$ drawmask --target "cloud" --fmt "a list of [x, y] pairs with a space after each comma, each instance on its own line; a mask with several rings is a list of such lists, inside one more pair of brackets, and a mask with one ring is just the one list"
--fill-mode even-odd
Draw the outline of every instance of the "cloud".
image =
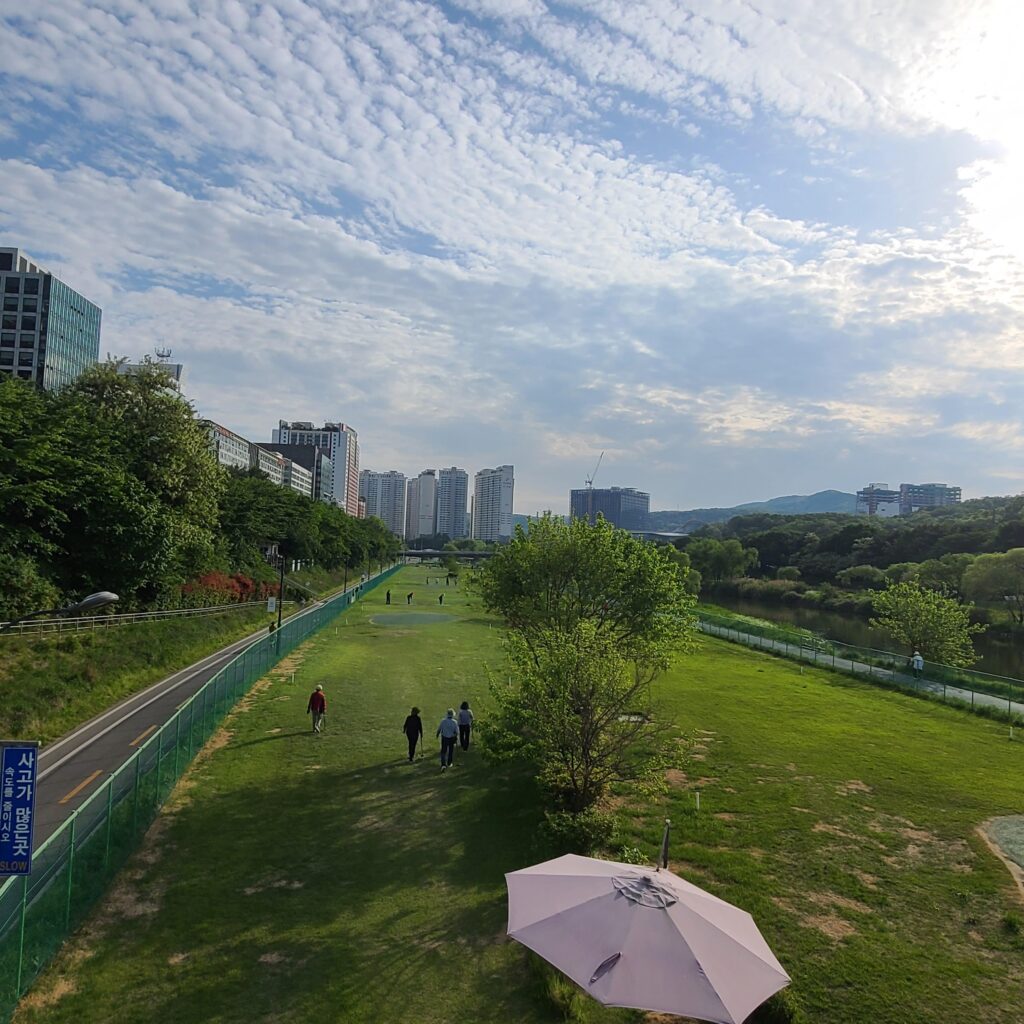
[[[688, 480], [694, 504], [727, 503], [809, 486], [856, 486], [898, 458], [892, 476], [960, 475], [965, 488], [1003, 487], [1004, 471], [977, 457], [992, 437], [1008, 452], [1024, 387], [1024, 252], [1015, 247], [1016, 162], [987, 143], [1014, 122], [1020, 99], [982, 95], [983, 72], [1012, 8], [947, 0], [870, 19], [850, 5], [773, 0], [757, 6], [599, 0], [559, 4], [465, 0], [447, 7], [407, 0], [327, 6], [291, 0], [256, 7], [223, 0], [194, 11], [173, 2], [50, 0], [45, 21], [0, 14], [0, 68], [14, 105], [0, 132], [0, 230], [104, 306], [104, 348], [137, 356], [163, 343], [188, 365], [188, 390], [203, 412], [262, 438], [279, 418], [347, 419], [360, 429], [365, 463], [416, 471], [426, 465], [517, 463], [523, 507], [558, 507], [605, 448], [609, 483], [647, 487], [665, 503], [687, 498], [674, 481]], [[948, 469], [925, 474], [940, 447]], [[988, 403], [984, 419], [967, 408], [971, 399]]]

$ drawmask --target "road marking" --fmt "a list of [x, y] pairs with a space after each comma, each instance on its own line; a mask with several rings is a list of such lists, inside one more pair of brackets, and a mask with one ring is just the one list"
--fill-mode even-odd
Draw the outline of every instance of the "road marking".
[[95, 780], [99, 776], [102, 774], [102, 770], [98, 769], [57, 802], [62, 806], [72, 799]]
[[157, 725], [152, 725], [132, 741], [130, 742], [129, 746], [136, 746], [151, 733], [157, 729]]

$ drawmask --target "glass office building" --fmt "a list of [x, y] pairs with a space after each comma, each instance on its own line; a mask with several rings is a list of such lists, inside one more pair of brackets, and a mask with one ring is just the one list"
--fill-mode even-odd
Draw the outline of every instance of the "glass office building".
[[59, 390], [74, 381], [84, 370], [98, 361], [100, 341], [101, 310], [16, 248], [0, 247], [0, 294], [3, 303], [0, 324], [0, 371], [28, 380], [47, 390]]

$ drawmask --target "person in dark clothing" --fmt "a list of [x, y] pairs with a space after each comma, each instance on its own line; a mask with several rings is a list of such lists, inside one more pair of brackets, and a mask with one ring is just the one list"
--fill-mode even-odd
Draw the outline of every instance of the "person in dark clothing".
[[387, 589], [386, 594], [386, 605], [390, 605], [391, 603], [391, 591]]
[[462, 701], [458, 715], [459, 737], [461, 746], [463, 751], [468, 751], [470, 743], [470, 734], [474, 716], [467, 701]]
[[413, 597], [413, 592], [409, 592], [407, 595], [407, 605], [411, 605]]
[[444, 594], [442, 593], [441, 593], [438, 598], [439, 605], [443, 605], [444, 598]]
[[403, 731], [407, 738], [408, 742], [408, 762], [413, 763], [417, 745], [422, 738], [423, 734], [423, 725], [420, 716], [420, 708], [413, 706], [410, 715], [407, 717], [403, 726]]

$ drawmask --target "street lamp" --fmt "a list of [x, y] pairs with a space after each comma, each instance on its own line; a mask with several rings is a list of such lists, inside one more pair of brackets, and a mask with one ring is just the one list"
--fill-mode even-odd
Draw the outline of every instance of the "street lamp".
[[6, 632], [12, 630], [14, 626], [26, 620], [46, 615], [53, 615], [65, 617], [71, 617], [86, 612], [93, 611], [119, 601], [119, 596], [109, 591], [101, 591], [89, 595], [80, 601], [64, 608], [58, 609], [45, 609], [22, 615], [2, 625], [2, 631]]

